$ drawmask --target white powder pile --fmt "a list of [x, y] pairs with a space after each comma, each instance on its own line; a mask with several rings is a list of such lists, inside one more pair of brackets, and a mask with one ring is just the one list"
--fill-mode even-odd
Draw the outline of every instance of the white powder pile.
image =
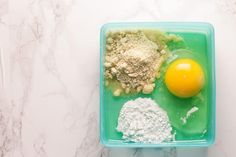
[[117, 131], [124, 133], [122, 138], [126, 141], [148, 143], [160, 143], [164, 141], [169, 141], [173, 139], [173, 135], [171, 134], [172, 128], [170, 124], [168, 116], [166, 112], [155, 103], [152, 99], [148, 98], [137, 98], [136, 100], [132, 100], [125, 103], [122, 108], [119, 115], [118, 122]]

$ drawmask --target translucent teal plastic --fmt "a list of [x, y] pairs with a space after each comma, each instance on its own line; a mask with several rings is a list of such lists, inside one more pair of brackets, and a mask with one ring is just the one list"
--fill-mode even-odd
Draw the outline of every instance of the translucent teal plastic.
[[[214, 143], [215, 137], [215, 72], [215, 59], [214, 30], [212, 25], [208, 23], [192, 22], [151, 22], [145, 23], [139, 22], [141, 23], [110, 23], [106, 24], [101, 28], [100, 37], [100, 140], [103, 145], [110, 147], [199, 147], [208, 146]], [[209, 91], [207, 95], [208, 99], [207, 104], [209, 108], [209, 112], [207, 112], [207, 116], [209, 120], [208, 129], [208, 134], [204, 140], [194, 140], [194, 137], [189, 139], [183, 140], [177, 140], [169, 142], [165, 142], [158, 144], [152, 144], [136, 143], [124, 142], [120, 137], [123, 135], [120, 133], [115, 133], [115, 127], [119, 112], [122, 106], [127, 100], [127, 98], [122, 98], [118, 99], [113, 97], [111, 91], [107, 90], [104, 84], [104, 65], [103, 67], [105, 49], [106, 41], [106, 32], [110, 30], [119, 30], [122, 29], [128, 30], [135, 29], [157, 29], [168, 33], [179, 34], [186, 34], [186, 40], [191, 39], [190, 41], [195, 41], [194, 37], [198, 38], [197, 34], [204, 34], [204, 43], [205, 49], [204, 58], [207, 63], [206, 72], [208, 76], [208, 83]], [[190, 45], [199, 49], [197, 46], [198, 43], [190, 43]], [[130, 99], [136, 98], [131, 96]], [[111, 126], [110, 121], [112, 124]]]

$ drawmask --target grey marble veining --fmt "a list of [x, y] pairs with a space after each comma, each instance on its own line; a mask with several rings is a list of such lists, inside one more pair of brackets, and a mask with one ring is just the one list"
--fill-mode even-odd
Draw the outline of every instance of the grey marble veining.
[[[148, 1], [140, 0], [118, 1], [102, 0], [98, 1], [82, 0], [0, 0], [0, 157], [7, 157], [126, 157], [226, 157], [233, 157], [236, 137], [234, 133], [236, 126], [232, 121], [235, 117], [235, 90], [236, 69], [235, 63], [236, 9], [236, 0], [197, 0], [152, 0]], [[138, 149], [116, 148], [105, 148], [99, 142], [99, 30], [104, 23], [116, 21], [203, 21], [212, 23], [215, 27], [216, 39], [217, 96], [217, 136], [215, 145], [209, 148], [149, 148]]]

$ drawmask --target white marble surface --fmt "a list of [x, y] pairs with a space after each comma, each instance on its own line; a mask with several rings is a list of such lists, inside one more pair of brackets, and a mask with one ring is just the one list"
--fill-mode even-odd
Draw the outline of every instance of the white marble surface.
[[[236, 40], [236, 0], [130, 0], [20, 0], [0, 0], [0, 47], [1, 51], [0, 60], [0, 157], [7, 157], [126, 157], [207, 157], [235, 157], [236, 123], [236, 98], [235, 94], [236, 66]], [[115, 21], [203, 21], [212, 23], [215, 27], [216, 35], [217, 108], [217, 135], [215, 145], [209, 148], [193, 149], [179, 149], [175, 148], [157, 149], [108, 149], [99, 144], [98, 116], [99, 102], [99, 31], [102, 24]]]

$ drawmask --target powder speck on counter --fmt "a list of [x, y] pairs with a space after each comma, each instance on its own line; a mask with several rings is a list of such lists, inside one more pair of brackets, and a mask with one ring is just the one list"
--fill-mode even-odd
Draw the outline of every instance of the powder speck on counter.
[[117, 131], [124, 133], [122, 138], [126, 141], [148, 143], [159, 143], [172, 140], [174, 137], [171, 133], [172, 130], [167, 113], [155, 103], [152, 99], [148, 98], [137, 98], [137, 99], [126, 102], [121, 109], [118, 121]]

